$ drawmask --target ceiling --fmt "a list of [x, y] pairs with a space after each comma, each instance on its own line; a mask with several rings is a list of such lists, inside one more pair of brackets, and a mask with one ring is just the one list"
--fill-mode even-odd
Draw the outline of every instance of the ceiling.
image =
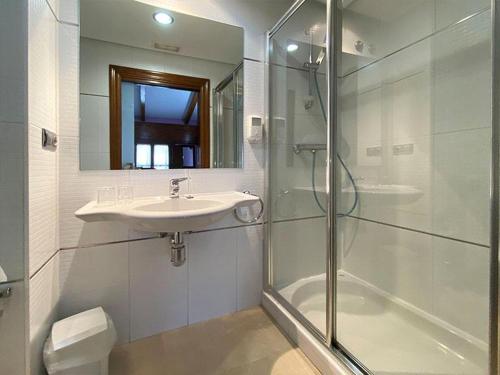
[[81, 37], [95, 39], [134, 47], [159, 51], [165, 51], [155, 48], [155, 43], [171, 46], [179, 47], [179, 52], [167, 52], [186, 56], [233, 64], [238, 64], [243, 59], [243, 41], [244, 33], [242, 28], [167, 10], [170, 15], [174, 17], [174, 23], [170, 25], [161, 25], [155, 22], [152, 17], [155, 12], [163, 9], [132, 0], [81, 0], [80, 12], [81, 20]]
[[355, 13], [386, 22], [391, 21], [400, 17], [409, 12], [423, 3], [428, 2], [433, 0], [379, 0], [375, 1], [371, 0], [344, 0], [343, 4], [345, 8]]
[[[141, 85], [137, 84], [135, 88], [135, 101], [134, 110], [136, 118], [140, 118], [140, 91], [142, 87], [145, 107], [145, 120], [149, 122], [156, 122], [172, 124], [184, 124], [183, 119], [184, 114], [189, 104], [191, 96], [191, 91], [158, 86], [146, 85]], [[198, 125], [197, 106], [190, 119], [189, 125]]]

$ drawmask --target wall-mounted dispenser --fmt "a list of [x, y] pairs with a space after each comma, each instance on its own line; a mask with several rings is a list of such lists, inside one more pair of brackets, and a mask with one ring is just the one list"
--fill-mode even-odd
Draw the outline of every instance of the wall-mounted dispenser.
[[262, 141], [263, 135], [263, 122], [261, 117], [256, 116], [252, 116], [251, 121], [250, 134], [248, 138], [248, 142], [252, 144], [259, 143]]

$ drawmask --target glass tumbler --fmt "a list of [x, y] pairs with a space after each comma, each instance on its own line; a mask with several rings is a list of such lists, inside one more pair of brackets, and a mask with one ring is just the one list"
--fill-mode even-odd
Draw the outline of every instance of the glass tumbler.
[[97, 188], [97, 205], [104, 206], [111, 206], [116, 204], [116, 188], [114, 187], [99, 187], [101, 188]]
[[133, 188], [130, 186], [123, 185], [125, 186], [119, 186], [118, 189], [118, 199], [119, 203], [128, 203], [132, 202], [134, 197], [133, 192]]

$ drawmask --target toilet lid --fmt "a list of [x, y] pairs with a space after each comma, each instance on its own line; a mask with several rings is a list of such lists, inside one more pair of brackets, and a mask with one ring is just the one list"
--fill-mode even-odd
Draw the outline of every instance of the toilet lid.
[[93, 309], [83, 312], [54, 323], [52, 330], [52, 344], [55, 351], [63, 348], [107, 330], [108, 326], [106, 315], [101, 306]]

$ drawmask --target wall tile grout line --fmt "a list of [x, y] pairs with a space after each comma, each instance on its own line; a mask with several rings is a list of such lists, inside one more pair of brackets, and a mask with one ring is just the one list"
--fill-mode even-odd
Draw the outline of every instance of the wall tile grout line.
[[109, 95], [98, 94], [90, 93], [84, 93], [80, 92], [79, 95], [87, 96], [100, 97], [105, 98], [109, 98]]
[[56, 14], [55, 10], [52, 7], [49, 1], [47, 0], [45, 0], [46, 3], [51, 12], [55, 19], [59, 24], [71, 26], [79, 27], [79, 24], [61, 20]]
[[[123, 243], [142, 241], [154, 239], [162, 238], [162, 235], [158, 234], [160, 235], [141, 238], [136, 238], [121, 240], [107, 242], [97, 243], [92, 243], [69, 247], [62, 247], [58, 250], [63, 251], [96, 247], [104, 246]], [[262, 225], [264, 223], [256, 223], [252, 224], [242, 225], [223, 227], [196, 231], [189, 231], [184, 233], [185, 235], [210, 232], [226, 230], [242, 228]]]
[[41, 266], [39, 266], [37, 270], [31, 275], [29, 277], [30, 280], [34, 278], [49, 262], [59, 253], [60, 249], [54, 252]]
[[434, 233], [406, 227], [388, 223], [360, 217], [355, 216], [351, 215], [348, 215], [349, 218], [372, 223], [380, 225], [394, 228], [416, 233], [418, 233], [430, 236], [467, 244], [475, 246], [489, 249], [491, 246], [471, 241], [464, 240]]

